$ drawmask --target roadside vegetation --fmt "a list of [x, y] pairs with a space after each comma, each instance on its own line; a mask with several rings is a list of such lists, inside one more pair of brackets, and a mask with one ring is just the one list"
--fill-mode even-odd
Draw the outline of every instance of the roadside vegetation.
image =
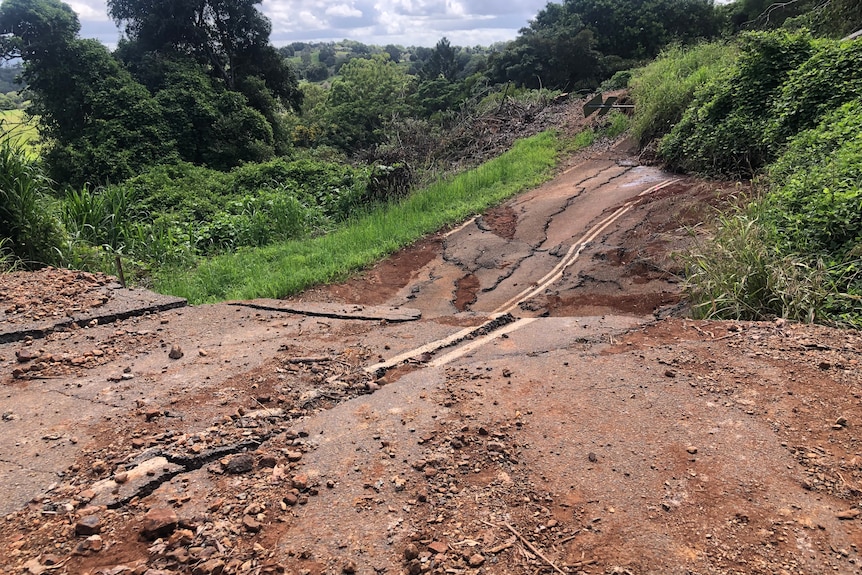
[[[676, 169], [710, 177], [752, 180], [751, 189], [736, 213], [717, 217], [713, 234], [698, 241], [694, 250], [683, 255], [687, 268], [687, 288], [697, 317], [749, 319], [781, 318], [833, 324], [862, 325], [862, 124], [862, 42], [813, 37], [808, 30], [780, 30], [744, 33], [732, 46], [711, 43], [688, 50], [670, 50], [634, 75], [632, 83], [638, 106], [634, 126], [644, 134], [661, 137], [657, 149], [660, 158]], [[724, 73], [700, 75], [692, 63], [707, 54], [703, 66], [734, 59]], [[653, 100], [665, 99], [667, 93], [674, 94], [674, 122], [667, 121], [669, 107]], [[679, 86], [690, 84], [683, 95]], [[688, 69], [688, 74], [668, 72]]]

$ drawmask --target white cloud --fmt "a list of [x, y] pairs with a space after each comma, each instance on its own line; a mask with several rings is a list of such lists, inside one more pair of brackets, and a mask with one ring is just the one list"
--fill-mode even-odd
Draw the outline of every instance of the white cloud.
[[[444, 35], [455, 45], [484, 45], [515, 38], [519, 29], [527, 25], [537, 12], [548, 4], [547, 0], [263, 0], [259, 7], [272, 21], [271, 41], [279, 46], [294, 41], [335, 41], [347, 38], [369, 44], [433, 45]], [[96, 37], [108, 45], [115, 45], [118, 34], [107, 15], [105, 0], [72, 0], [69, 4], [78, 14], [82, 24], [82, 37]]]
[[339, 5], [328, 7], [324, 13], [328, 16], [335, 16], [345, 18], [359, 18], [364, 14], [353, 6], [349, 6], [345, 4], [339, 4]]
[[80, 21], [109, 21], [110, 19], [107, 14], [107, 9], [104, 2], [89, 0], [67, 1], [66, 3], [78, 14]]

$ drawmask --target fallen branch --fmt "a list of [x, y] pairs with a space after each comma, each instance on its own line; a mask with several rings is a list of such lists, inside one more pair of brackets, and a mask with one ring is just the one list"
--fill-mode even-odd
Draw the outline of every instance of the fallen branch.
[[[569, 575], [561, 569], [518, 532], [515, 528], [508, 523], [502, 524], [513, 533], [530, 551], [543, 560], [553, 569], [562, 575]], [[500, 527], [487, 522], [481, 521], [489, 526], [498, 528]]]
[[286, 363], [295, 364], [301, 364], [320, 363], [327, 362], [331, 361], [331, 358], [323, 356], [317, 357], [311, 356], [313, 357], [299, 357], [289, 358]]

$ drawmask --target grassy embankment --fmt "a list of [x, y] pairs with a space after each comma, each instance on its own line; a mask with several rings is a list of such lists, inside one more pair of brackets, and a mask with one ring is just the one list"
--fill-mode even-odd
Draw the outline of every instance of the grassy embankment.
[[192, 270], [168, 269], [157, 274], [155, 284], [158, 291], [184, 297], [194, 304], [230, 299], [277, 298], [296, 293], [313, 285], [340, 280], [428, 234], [457, 223], [547, 179], [551, 174], [562, 145], [557, 133], [548, 132], [517, 142], [511, 150], [473, 170], [435, 183], [396, 203], [378, 207], [357, 215], [336, 230], [318, 237], [292, 241], [220, 255], [203, 261]]
[[683, 256], [687, 269], [686, 287], [697, 317], [765, 320], [776, 316], [799, 321], [862, 326], [862, 135], [862, 42], [814, 39], [804, 32], [777, 31], [742, 35], [734, 44], [707, 44], [688, 50], [671, 50], [633, 76], [632, 85], [637, 106], [633, 129], [642, 142], [659, 137], [658, 156], [677, 170], [713, 177], [751, 179], [751, 196], [740, 200], [741, 209], [732, 214], [718, 214], [708, 236]]

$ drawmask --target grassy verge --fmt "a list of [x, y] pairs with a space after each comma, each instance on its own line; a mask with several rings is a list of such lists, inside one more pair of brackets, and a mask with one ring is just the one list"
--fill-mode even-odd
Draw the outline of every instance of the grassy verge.
[[310, 239], [285, 242], [257, 249], [248, 249], [207, 259], [191, 270], [166, 269], [157, 274], [154, 286], [158, 291], [184, 297], [196, 304], [230, 299], [277, 298], [297, 293], [313, 285], [340, 280], [428, 234], [461, 221], [549, 178], [562, 144], [555, 133], [546, 132], [518, 142], [511, 150], [473, 170], [436, 183], [397, 203], [378, 207], [355, 217], [338, 229], [326, 235]]

